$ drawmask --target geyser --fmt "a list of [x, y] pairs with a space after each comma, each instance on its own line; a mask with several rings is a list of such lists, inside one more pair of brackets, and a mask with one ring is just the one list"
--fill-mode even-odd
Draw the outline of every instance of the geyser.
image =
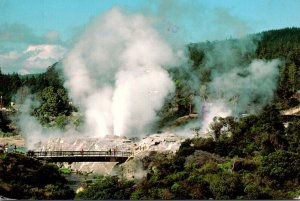
[[112, 134], [126, 136], [140, 135], [150, 130], [151, 124], [156, 120], [156, 113], [163, 105], [165, 96], [169, 93], [174, 91], [174, 85], [165, 68], [173, 65], [176, 61], [176, 55], [168, 44], [163, 40], [159, 34], [153, 27], [149, 19], [139, 14], [125, 15], [117, 8], [113, 8], [111, 11], [92, 20], [90, 24], [83, 33], [74, 47], [69, 53], [63, 63], [66, 81], [64, 86], [68, 89], [70, 98], [78, 105], [85, 118], [86, 123], [85, 128], [85, 132], [90, 135], [101, 137]]

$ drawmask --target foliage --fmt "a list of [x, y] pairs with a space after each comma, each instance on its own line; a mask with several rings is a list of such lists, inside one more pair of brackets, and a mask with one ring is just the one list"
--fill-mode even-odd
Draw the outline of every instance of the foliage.
[[60, 168], [59, 171], [60, 173], [65, 174], [71, 174], [72, 170], [68, 168]]
[[299, 153], [300, 149], [300, 120], [296, 120], [294, 121], [289, 123], [289, 124], [285, 132], [285, 135], [287, 139], [288, 143], [288, 149], [293, 152]]
[[[0, 83], [2, 83], [0, 86], [0, 96], [2, 96], [3, 102], [5, 107], [10, 107], [10, 103], [12, 100], [15, 104], [19, 105], [24, 103], [29, 94], [35, 94], [35, 96], [40, 103], [39, 107], [34, 109], [33, 113], [40, 121], [44, 125], [49, 126], [55, 126], [64, 129], [66, 121], [64, 121], [69, 115], [70, 117], [71, 112], [77, 110], [70, 103], [67, 92], [63, 85], [63, 82], [60, 76], [62, 75], [60, 67], [61, 63], [55, 63], [47, 69], [45, 73], [41, 74], [29, 75], [21, 76], [15, 73], [11, 74], [2, 74], [0, 69]], [[54, 125], [53, 125], [52, 121], [54, 120]]]
[[[77, 199], [91, 199], [95, 200], [104, 199], [113, 199], [120, 200], [129, 199], [131, 195], [133, 192], [133, 187], [134, 183], [131, 181], [123, 180], [119, 180], [117, 176], [100, 176], [95, 183], [94, 183], [85, 190], [81, 192], [79, 192], [76, 196]], [[131, 197], [136, 197], [139, 195], [134, 195]]]
[[194, 144], [194, 148], [198, 150], [208, 151], [209, 152], [213, 152], [215, 149], [215, 140], [214, 142], [213, 138], [203, 138], [199, 137], [201, 138], [194, 138], [192, 143]]
[[[159, 155], [160, 159], [148, 164], [152, 170], [142, 182], [138, 183], [131, 197], [141, 199], [254, 199], [289, 199], [295, 197], [300, 185], [300, 173], [299, 144], [299, 119], [292, 119], [287, 128], [283, 127], [282, 118], [278, 110], [272, 105], [264, 108], [262, 112], [258, 114], [240, 118], [239, 121], [235, 121], [231, 118], [218, 118], [216, 123], [221, 125], [217, 128], [219, 134], [217, 138], [205, 138], [197, 137], [185, 140], [181, 145], [177, 153], [171, 158], [167, 158], [163, 155]], [[191, 159], [198, 156], [200, 149], [203, 157], [211, 157], [206, 164], [202, 162], [205, 159], [197, 160]], [[223, 162], [214, 158], [216, 155], [223, 156]], [[214, 154], [205, 154], [205, 152], [210, 152]], [[186, 164], [187, 160], [192, 161]]]
[[0, 111], [0, 133], [9, 133], [13, 131], [9, 126], [9, 125], [11, 122], [11, 121], [6, 113], [2, 111]]
[[49, 164], [44, 164], [37, 160], [28, 157], [22, 154], [14, 153], [9, 153], [0, 158], [0, 165], [1, 169], [0, 174], [0, 178], [1, 182], [0, 187], [0, 194], [3, 196], [18, 199], [72, 199], [74, 196], [74, 191], [64, 184], [68, 183], [65, 178], [61, 176], [56, 166]]
[[190, 139], [188, 139], [184, 141], [179, 148], [179, 149], [176, 154], [178, 158], [179, 157], [185, 157], [191, 155], [193, 152], [194, 154], [195, 148], [191, 146], [192, 140]]
[[243, 192], [241, 188], [239, 176], [235, 174], [225, 173], [219, 173], [217, 174], [211, 175], [209, 182], [209, 188], [212, 193], [213, 197], [216, 199], [233, 199], [237, 197], [239, 195], [243, 194]]
[[34, 112], [35, 114], [41, 122], [45, 124], [49, 124], [53, 118], [56, 118], [57, 123], [60, 128], [64, 128], [64, 123], [65, 115], [70, 115], [72, 108], [69, 103], [66, 91], [63, 89], [59, 89], [55, 90], [55, 88], [51, 86], [44, 88], [42, 91], [38, 93], [38, 99], [41, 103], [41, 105], [37, 108], [36, 108]]
[[260, 168], [261, 173], [268, 176], [273, 179], [277, 180], [277, 181], [282, 183], [285, 180], [287, 180], [295, 178], [299, 178], [300, 162], [299, 154], [283, 150], [279, 150], [269, 154], [268, 156], [263, 157], [262, 161], [262, 165]]
[[232, 169], [233, 165], [232, 161], [228, 161], [228, 162], [222, 164], [218, 164], [218, 166], [221, 170], [226, 171], [228, 171]]

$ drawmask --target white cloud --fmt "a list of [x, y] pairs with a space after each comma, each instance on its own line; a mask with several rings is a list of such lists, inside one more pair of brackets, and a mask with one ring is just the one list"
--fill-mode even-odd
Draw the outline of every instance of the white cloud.
[[66, 52], [65, 48], [59, 45], [49, 45], [45, 44], [47, 45], [30, 45], [24, 52], [25, 55], [31, 55], [26, 59], [25, 63], [25, 67], [30, 68], [44, 68], [52, 64], [63, 57]]
[[44, 44], [40, 45], [29, 45], [26, 50], [20, 51], [11, 51], [5, 54], [0, 55], [0, 65], [2, 68], [3, 72], [17, 72], [21, 74], [26, 74], [30, 73], [41, 72], [45, 70], [49, 66], [61, 59], [67, 51], [67, 49], [60, 45], [48, 44]]
[[33, 29], [24, 24], [16, 23], [4, 23], [0, 25], [0, 67], [4, 73], [9, 73], [18, 72], [23, 74], [30, 73], [38, 73], [42, 72], [49, 66], [61, 59], [67, 51], [63, 42], [61, 41], [59, 32], [54, 30], [50, 30], [42, 35], [38, 35], [34, 33]]

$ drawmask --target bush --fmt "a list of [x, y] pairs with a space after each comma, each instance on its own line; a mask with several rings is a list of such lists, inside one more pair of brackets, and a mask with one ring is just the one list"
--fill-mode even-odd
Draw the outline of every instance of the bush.
[[230, 144], [228, 140], [228, 138], [224, 138], [226, 137], [222, 138], [221, 138], [216, 141], [215, 148], [215, 153], [216, 153], [221, 156], [227, 156], [229, 152]]
[[236, 160], [234, 163], [233, 171], [243, 171], [241, 170], [249, 171], [253, 172], [254, 171], [257, 169], [257, 164], [253, 161], [245, 159], [243, 160]]
[[160, 199], [167, 200], [174, 199], [174, 196], [172, 192], [170, 192], [170, 190], [165, 188], [163, 189], [159, 189], [159, 195]]
[[215, 146], [215, 140], [214, 142], [213, 138], [196, 138], [194, 139], [193, 140], [194, 148], [198, 150], [201, 150], [210, 152], [214, 152]]
[[194, 153], [195, 152], [195, 148], [191, 147], [184, 147], [180, 149], [179, 149], [177, 153], [177, 157], [186, 157]]
[[14, 153], [7, 153], [4, 158], [0, 158], [0, 165], [1, 169], [0, 174], [0, 192], [2, 196], [18, 199], [74, 199], [74, 191], [64, 184], [68, 183], [65, 178], [59, 174], [57, 166], [47, 164], [43, 164], [41, 161], [30, 158], [22, 154]]
[[244, 191], [246, 194], [246, 199], [254, 200], [257, 199], [270, 199], [271, 197], [263, 191], [262, 187], [261, 187], [255, 183], [251, 183], [247, 185], [246, 185], [244, 189]]
[[102, 176], [97, 179], [97, 181], [90, 186], [85, 190], [80, 192], [76, 195], [76, 198], [81, 199], [93, 199], [91, 200], [98, 199], [123, 199], [128, 199], [134, 195], [132, 195], [133, 191], [133, 188], [134, 182], [132, 181], [123, 180], [119, 181], [117, 176]]
[[241, 183], [237, 175], [233, 174], [225, 173], [218, 173], [220, 174], [215, 174], [210, 177], [211, 180], [207, 182], [209, 182], [209, 188], [215, 200], [216, 199], [235, 199], [238, 195], [242, 195], [243, 191]]
[[191, 139], [187, 139], [183, 142], [182, 142], [180, 147], [179, 148], [179, 149], [176, 154], [176, 157], [185, 157], [190, 155], [194, 153], [195, 152], [195, 148], [191, 146], [192, 142], [192, 140]]
[[60, 168], [59, 171], [60, 173], [65, 174], [71, 174], [72, 170], [68, 168]]
[[220, 172], [220, 168], [217, 166], [219, 165], [214, 162], [210, 162], [208, 163], [201, 167], [202, 168], [198, 171], [202, 174], [215, 174], [219, 172]]
[[276, 180], [281, 183], [285, 180], [286, 180], [294, 178], [299, 178], [300, 167], [300, 163], [299, 154], [294, 153], [283, 150], [279, 150], [277, 151], [269, 154], [269, 155], [262, 158], [260, 169], [261, 174], [266, 175], [275, 180]]

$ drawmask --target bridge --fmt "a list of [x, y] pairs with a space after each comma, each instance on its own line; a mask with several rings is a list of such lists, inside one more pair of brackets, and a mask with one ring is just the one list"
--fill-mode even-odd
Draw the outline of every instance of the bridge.
[[28, 155], [38, 159], [47, 160], [53, 162], [70, 162], [68, 163], [77, 162], [111, 162], [124, 163], [128, 158], [132, 156], [132, 152], [124, 152], [118, 151], [114, 152], [108, 151], [42, 151], [38, 152], [32, 151], [30, 151], [26, 153], [28, 154]]

